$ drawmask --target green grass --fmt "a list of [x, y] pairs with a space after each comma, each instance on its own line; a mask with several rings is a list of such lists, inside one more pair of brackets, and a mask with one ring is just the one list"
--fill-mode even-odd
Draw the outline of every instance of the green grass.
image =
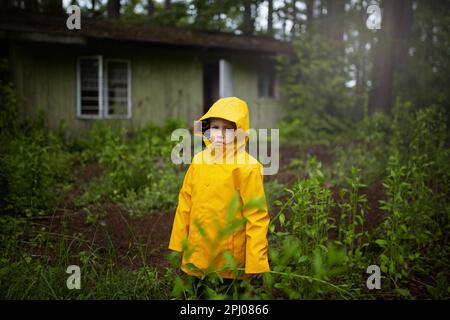
[[[295, 159], [286, 169], [301, 177], [292, 185], [285, 185], [276, 181], [266, 182], [267, 199], [273, 215], [269, 232], [271, 272], [265, 274], [262, 282], [244, 281], [238, 289], [235, 284], [226, 287], [212, 274], [204, 277], [202, 284], [209, 299], [406, 299], [423, 298], [446, 299], [450, 297], [448, 273], [449, 263], [450, 206], [448, 200], [450, 176], [448, 134], [443, 115], [432, 107], [413, 112], [409, 104], [399, 105], [390, 120], [375, 116], [361, 125], [345, 149], [335, 150], [336, 161], [325, 169], [315, 158]], [[129, 135], [100, 124], [82, 140], [65, 140], [63, 130], [51, 132], [39, 121], [10, 127], [2, 137], [0, 178], [2, 183], [0, 229], [0, 299], [198, 299], [198, 292], [192, 285], [192, 279], [179, 272], [180, 256], [170, 255], [171, 266], [166, 269], [147, 263], [152, 250], [134, 242], [133, 250], [125, 250], [109, 236], [109, 244], [100, 245], [85, 238], [82, 232], [68, 235], [63, 225], [61, 232], [49, 231], [48, 225], [37, 223], [39, 218], [50, 217], [57, 211], [66, 209], [65, 197], [76, 187], [80, 189], [69, 210], [88, 212], [82, 228], [97, 225], [109, 212], [98, 213], [97, 207], [110, 202], [135, 219], [142, 219], [156, 210], [174, 210], [184, 171], [167, 161], [173, 146], [169, 133], [182, 124], [173, 120], [160, 127], [151, 124]], [[366, 189], [375, 181], [382, 181], [385, 200], [380, 199], [381, 223], [370, 230], [365, 228], [375, 203], [369, 203]], [[99, 163], [103, 174], [83, 184], [74, 173], [91, 161]], [[374, 264], [382, 269], [381, 290], [367, 290], [367, 267]], [[69, 290], [66, 285], [68, 265], [78, 264], [81, 269], [81, 290]], [[222, 235], [232, 232], [240, 224], [231, 222]], [[228, 267], [240, 272], [229, 258]], [[126, 227], [134, 240], [134, 228]], [[133, 263], [136, 256], [141, 264]]]

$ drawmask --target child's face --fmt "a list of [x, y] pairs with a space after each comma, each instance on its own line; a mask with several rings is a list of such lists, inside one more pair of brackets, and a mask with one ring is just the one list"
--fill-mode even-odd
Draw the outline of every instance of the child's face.
[[224, 145], [234, 141], [236, 127], [235, 123], [221, 118], [210, 118], [210, 139], [213, 144], [218, 145]]

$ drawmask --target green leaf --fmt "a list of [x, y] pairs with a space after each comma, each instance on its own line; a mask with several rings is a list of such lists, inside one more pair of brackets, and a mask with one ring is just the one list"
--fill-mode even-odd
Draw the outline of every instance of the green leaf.
[[285, 217], [283, 213], [281, 213], [279, 217], [280, 224], [283, 225], [284, 225], [285, 221]]
[[374, 241], [376, 242], [375, 243], [379, 245], [379, 246], [384, 248], [387, 244], [387, 241], [383, 239], [378, 239]]

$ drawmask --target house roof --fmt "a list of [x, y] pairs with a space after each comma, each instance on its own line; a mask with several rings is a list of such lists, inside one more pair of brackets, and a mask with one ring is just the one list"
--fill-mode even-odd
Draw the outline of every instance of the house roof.
[[50, 41], [52, 37], [68, 43], [82, 43], [86, 39], [97, 39], [120, 40], [148, 43], [156, 43], [169, 45], [202, 47], [262, 52], [276, 54], [292, 54], [292, 46], [287, 42], [281, 41], [265, 36], [236, 35], [231, 33], [201, 31], [169, 27], [157, 27], [143, 23], [125, 23], [121, 21], [113, 21], [103, 18], [93, 18], [81, 17], [81, 30], [69, 30], [66, 26], [67, 16], [50, 16], [23, 14], [0, 15], [0, 32], [8, 34], [37, 35], [41, 41]]

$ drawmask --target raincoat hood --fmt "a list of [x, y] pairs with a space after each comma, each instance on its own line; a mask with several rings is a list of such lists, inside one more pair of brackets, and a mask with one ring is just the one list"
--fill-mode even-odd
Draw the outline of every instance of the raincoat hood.
[[[209, 128], [209, 118], [221, 118], [235, 123], [238, 136], [234, 142], [234, 150], [233, 155], [245, 149], [245, 145], [247, 144], [250, 125], [248, 107], [246, 102], [236, 97], [228, 97], [217, 100], [203, 116], [197, 120], [196, 125], [194, 128], [194, 134], [198, 136], [202, 136], [204, 142], [208, 149], [213, 152], [212, 144], [206, 133]], [[242, 136], [238, 137], [240, 133]]]

